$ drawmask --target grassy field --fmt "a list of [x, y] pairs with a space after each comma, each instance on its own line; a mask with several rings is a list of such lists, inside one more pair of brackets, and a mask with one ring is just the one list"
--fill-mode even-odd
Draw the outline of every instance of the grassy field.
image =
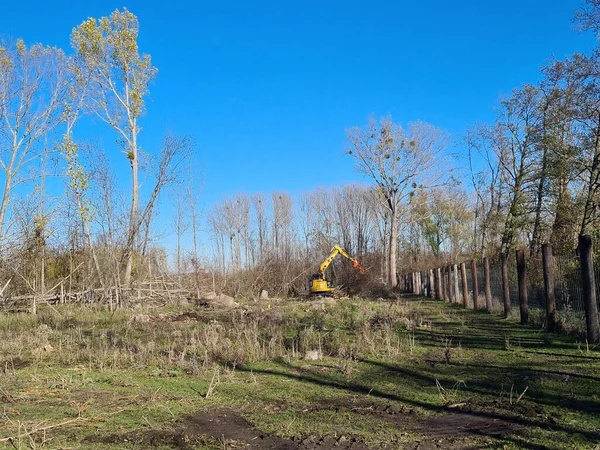
[[394, 300], [347, 299], [324, 305], [317, 301], [247, 302], [242, 308], [224, 312], [201, 310], [189, 305], [111, 313], [98, 308], [65, 306], [55, 309], [44, 309], [37, 315], [0, 315], [0, 448], [107, 448], [262, 449], [365, 448], [448, 449], [479, 448], [594, 449], [600, 440], [600, 353], [575, 338], [522, 327], [515, 322], [408, 295]]

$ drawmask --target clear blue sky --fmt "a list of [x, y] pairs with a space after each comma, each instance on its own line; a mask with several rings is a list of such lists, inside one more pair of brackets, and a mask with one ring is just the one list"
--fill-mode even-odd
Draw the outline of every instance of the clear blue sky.
[[[553, 55], [560, 59], [574, 52], [586, 52], [596, 44], [593, 36], [573, 31], [572, 14], [584, 2], [576, 0], [434, 1], [235, 1], [212, 2], [198, 1], [31, 1], [4, 2], [0, 16], [0, 34], [68, 48], [70, 30], [88, 17], [100, 17], [125, 6], [140, 18], [140, 50], [151, 55], [159, 73], [151, 89], [147, 116], [143, 119], [142, 144], [150, 151], [166, 130], [194, 135], [198, 143], [199, 159], [205, 168], [204, 203], [208, 206], [223, 194], [279, 190], [295, 193], [323, 185], [334, 185], [360, 180], [349, 157], [343, 154], [346, 127], [365, 124], [368, 117], [392, 114], [395, 121], [425, 120], [449, 131], [455, 139], [473, 122], [491, 120], [500, 96], [523, 83], [537, 81], [540, 66]], [[112, 132], [98, 123], [98, 135], [111, 142]]]

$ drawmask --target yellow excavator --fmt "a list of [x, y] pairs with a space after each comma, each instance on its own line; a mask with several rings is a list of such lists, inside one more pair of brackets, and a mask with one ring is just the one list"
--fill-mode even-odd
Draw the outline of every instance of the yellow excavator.
[[331, 253], [320, 266], [318, 274], [313, 275], [310, 281], [310, 295], [332, 296], [335, 288], [330, 286], [329, 285], [325, 278], [324, 272], [336, 257], [337, 255], [341, 255], [352, 262], [352, 267], [359, 270], [363, 274], [365, 271], [354, 258], [350, 257], [348, 253], [339, 246], [335, 245]]

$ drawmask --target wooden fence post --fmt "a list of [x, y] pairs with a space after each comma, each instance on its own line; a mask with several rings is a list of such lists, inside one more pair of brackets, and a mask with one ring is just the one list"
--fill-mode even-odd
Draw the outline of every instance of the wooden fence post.
[[454, 298], [454, 302], [458, 304], [459, 302], [460, 304], [460, 294], [457, 288], [458, 288], [458, 274], [456, 268], [456, 264], [454, 264], [450, 266], [450, 271], [452, 274], [452, 286]]
[[453, 304], [455, 302], [454, 298], [453, 287], [452, 270], [450, 265], [446, 267], [448, 284], [448, 295], [449, 303]]
[[454, 277], [454, 281], [455, 299], [456, 303], [460, 303], [459, 282], [458, 267], [457, 263], [453, 265]]
[[519, 302], [520, 306], [520, 322], [524, 325], [528, 323], [528, 295], [527, 290], [526, 267], [524, 250], [517, 250], [516, 253], [517, 270], [518, 280]]
[[474, 310], [479, 310], [478, 291], [477, 268], [475, 260], [472, 260], [471, 263], [472, 280], [473, 296], [473, 306]]
[[443, 294], [442, 284], [441, 269], [437, 267], [436, 271], [438, 299], [441, 300], [443, 300], [444, 299]]
[[460, 303], [460, 292], [458, 292], [458, 272], [457, 265], [453, 263], [450, 267], [450, 271], [452, 272], [452, 279], [454, 282], [452, 289], [454, 289], [454, 303]]
[[434, 270], [430, 269], [428, 271], [428, 296], [429, 298], [433, 298], [435, 297], [432, 287], [433, 289], [433, 271]]
[[486, 299], [486, 308], [488, 313], [491, 313], [493, 308], [492, 302], [490, 272], [489, 261], [488, 256], [483, 258], [484, 270], [485, 293]]
[[596, 292], [593, 257], [593, 246], [591, 236], [586, 235], [584, 236], [579, 236], [579, 250], [581, 261], [582, 285], [584, 297], [587, 329], [587, 340], [591, 343], [598, 343], [600, 340], [600, 332], [598, 318], [598, 308], [596, 298]]
[[442, 298], [444, 302], [447, 302], [447, 283], [446, 278], [445, 267], [443, 267], [441, 268], [442, 278]]
[[413, 286], [412, 293], [416, 295], [420, 294], [419, 293], [418, 273], [419, 272], [413, 272]]
[[464, 308], [468, 308], [469, 304], [469, 300], [468, 289], [466, 271], [466, 265], [464, 262], [460, 264], [461, 270], [462, 291], [463, 299], [463, 304]]
[[511, 310], [510, 289], [509, 285], [508, 262], [507, 254], [503, 252], [501, 255], [501, 271], [503, 291], [504, 317], [504, 318], [508, 318], [510, 314]]
[[452, 281], [450, 278], [450, 274], [449, 265], [444, 268], [446, 271], [446, 300], [448, 303], [452, 303]]
[[551, 332], [556, 331], [556, 309], [555, 292], [553, 254], [552, 246], [547, 243], [542, 245], [542, 257], [543, 269], [544, 283], [546, 298], [547, 326], [547, 330]]

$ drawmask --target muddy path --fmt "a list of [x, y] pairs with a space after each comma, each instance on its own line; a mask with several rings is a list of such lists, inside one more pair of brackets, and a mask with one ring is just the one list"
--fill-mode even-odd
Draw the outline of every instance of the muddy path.
[[[124, 435], [120, 434], [105, 436], [99, 439], [88, 438], [88, 442], [122, 445], [129, 448], [140, 448], [163, 447], [188, 450], [200, 448], [215, 448], [264, 450], [268, 449], [287, 450], [340, 449], [345, 450], [367, 450], [371, 448], [357, 436], [347, 435], [302, 436], [292, 439], [283, 439], [277, 436], [262, 432], [234, 411], [226, 410], [209, 412], [198, 412], [174, 423], [172, 429], [152, 430], [140, 431]], [[384, 419], [394, 424], [400, 432], [410, 433], [410, 441], [402, 443], [395, 442], [384, 448], [401, 448], [411, 450], [446, 449], [454, 450], [472, 448], [478, 448], [476, 441], [482, 437], [498, 437], [507, 435], [519, 429], [513, 424], [499, 420], [494, 421], [472, 414], [455, 413], [432, 417], [424, 420], [416, 417], [413, 412], [397, 405], [386, 405], [364, 402], [358, 404], [352, 400], [344, 401], [337, 399], [335, 403], [327, 403], [311, 408], [312, 411], [322, 408], [334, 409], [340, 413], [351, 412], [357, 415], [359, 420], [367, 422], [374, 419]]]

